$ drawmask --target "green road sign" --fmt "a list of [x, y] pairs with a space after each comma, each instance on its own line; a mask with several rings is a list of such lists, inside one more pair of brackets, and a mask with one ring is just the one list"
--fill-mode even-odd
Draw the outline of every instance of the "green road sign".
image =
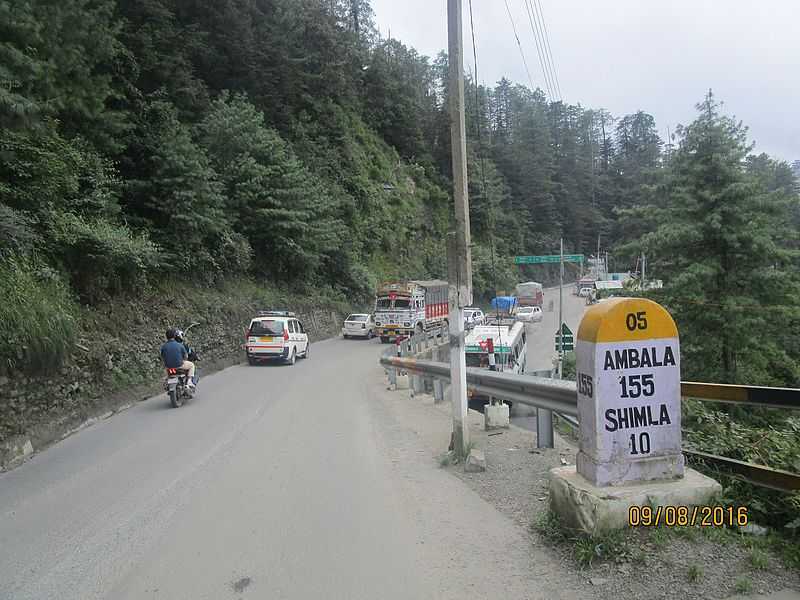
[[[562, 323], [561, 330], [555, 333], [555, 350], [574, 351], [574, 334], [569, 328], [566, 323]], [[562, 335], [563, 337], [563, 347], [559, 348]]]
[[[559, 263], [561, 258], [561, 255], [541, 255], [537, 256], [516, 256], [514, 260], [515, 264], [536, 264]], [[563, 255], [564, 262], [569, 262], [580, 263], [584, 262], [584, 255], [580, 254], [573, 255]]]

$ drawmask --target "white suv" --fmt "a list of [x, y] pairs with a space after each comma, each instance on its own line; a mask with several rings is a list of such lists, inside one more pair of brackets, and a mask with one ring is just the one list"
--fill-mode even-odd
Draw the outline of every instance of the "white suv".
[[301, 322], [297, 319], [295, 314], [287, 311], [259, 311], [258, 316], [252, 319], [246, 333], [245, 348], [249, 365], [253, 365], [262, 360], [278, 359], [284, 361], [288, 364], [293, 365], [298, 357], [308, 358], [310, 346], [308, 336]]

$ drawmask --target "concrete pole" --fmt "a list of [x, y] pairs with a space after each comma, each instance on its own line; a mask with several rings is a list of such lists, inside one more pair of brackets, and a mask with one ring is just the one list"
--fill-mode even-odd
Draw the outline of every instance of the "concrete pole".
[[[537, 408], [537, 447], [542, 448], [554, 448], [553, 420], [552, 411], [547, 409]], [[561, 238], [560, 245], [560, 273], [559, 296], [559, 306], [557, 332], [558, 346], [558, 364], [557, 371], [558, 379], [562, 379], [563, 347], [563, 336], [562, 332], [563, 314], [563, 278], [564, 274], [563, 245], [563, 238]]]
[[448, 0], [448, 59], [449, 65], [448, 80], [454, 198], [455, 235], [452, 243], [448, 244], [450, 361], [451, 373], [451, 394], [453, 406], [453, 449], [465, 455], [469, 444], [468, 414], [464, 341], [464, 322], [463, 309], [471, 304], [472, 281], [471, 266], [470, 234], [464, 102], [463, 57], [463, 37], [462, 0]]
[[642, 253], [642, 266], [641, 283], [642, 291], [646, 290], [645, 289], [646, 277], [646, 257], [644, 253]]

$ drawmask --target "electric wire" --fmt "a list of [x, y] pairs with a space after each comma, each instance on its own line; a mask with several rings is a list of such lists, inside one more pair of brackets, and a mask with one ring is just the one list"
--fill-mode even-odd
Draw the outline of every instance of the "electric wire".
[[[487, 190], [485, 170], [485, 158], [483, 147], [481, 129], [481, 116], [482, 112], [479, 99], [479, 86], [477, 52], [473, 14], [472, 0], [469, 0], [469, 11], [475, 78], [475, 96], [476, 118], [477, 147], [483, 197], [488, 206], [488, 227], [490, 242], [490, 256], [495, 299], [497, 296], [497, 276], [495, 256], [495, 244], [494, 240], [495, 218], [492, 203]], [[499, 301], [496, 306], [496, 317], [499, 343], [502, 350], [502, 335], [500, 321]], [[501, 370], [505, 364], [501, 362]]]
[[535, 44], [547, 91], [548, 97], [553, 101], [557, 100], [554, 91], [554, 87], [551, 76], [549, 72], [549, 66], [546, 61], [546, 53], [543, 54], [544, 47], [543, 40], [540, 41], [538, 22], [535, 26], [532, 11], [530, 5], [530, 0], [524, 0], [525, 9], [534, 39]]
[[545, 44], [555, 79], [556, 89], [560, 100], [563, 102], [563, 98], [560, 87], [560, 83], [558, 78], [549, 38], [549, 33], [547, 28], [541, 3], [541, 0], [530, 0], [534, 3], [534, 7], [538, 4], [539, 11], [539, 15], [541, 22], [545, 40]]
[[533, 79], [531, 75], [519, 37], [517, 33], [517, 29], [511, 12], [508, 4], [508, 0], [504, 0], [505, 5], [512, 27], [514, 34], [522, 59], [527, 76], [532, 90], [537, 89], [533, 82]]

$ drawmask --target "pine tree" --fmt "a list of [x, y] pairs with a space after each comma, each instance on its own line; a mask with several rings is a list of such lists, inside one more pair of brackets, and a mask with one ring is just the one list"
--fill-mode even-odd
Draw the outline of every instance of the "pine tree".
[[791, 234], [785, 230], [789, 207], [786, 196], [769, 192], [758, 180], [747, 173], [744, 160], [751, 147], [747, 144], [747, 130], [740, 122], [720, 113], [720, 105], [710, 92], [698, 106], [699, 116], [692, 124], [680, 130], [680, 147], [672, 157], [666, 181], [659, 191], [660, 205], [647, 207], [655, 223], [655, 229], [643, 236], [636, 245], [648, 252], [649, 271], [665, 280], [664, 300], [675, 315], [682, 335], [683, 365], [687, 377], [731, 383], [796, 384], [800, 369], [796, 356], [789, 356], [780, 343], [782, 328], [797, 319], [798, 278], [792, 267], [792, 256], [784, 244]]

